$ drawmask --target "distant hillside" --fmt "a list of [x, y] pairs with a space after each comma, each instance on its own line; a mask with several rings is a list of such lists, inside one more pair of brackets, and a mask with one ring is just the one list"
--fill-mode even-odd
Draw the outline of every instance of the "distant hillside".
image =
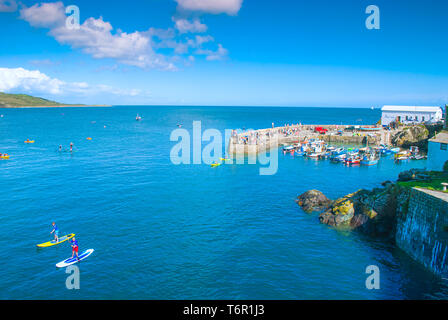
[[8, 94], [0, 92], [0, 108], [17, 107], [22, 107], [45, 106], [57, 106], [68, 105], [49, 100], [24, 94]]

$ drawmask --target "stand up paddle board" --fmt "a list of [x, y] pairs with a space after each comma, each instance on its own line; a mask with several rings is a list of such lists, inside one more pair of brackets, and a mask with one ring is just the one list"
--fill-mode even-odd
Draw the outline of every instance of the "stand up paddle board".
[[40, 244], [37, 245], [37, 247], [48, 247], [52, 246], [57, 245], [66, 241], [69, 240], [75, 236], [75, 234], [70, 234], [68, 235], [64, 235], [66, 236], [59, 237], [58, 242], [57, 242], [54, 240]]
[[[71, 258], [69, 258], [56, 264], [56, 267], [59, 268], [67, 267], [68, 266], [74, 264], [78, 262], [78, 260], [75, 255], [75, 257]], [[89, 249], [79, 255], [79, 261], [81, 261], [85, 259], [91, 255], [94, 251], [94, 249]]]

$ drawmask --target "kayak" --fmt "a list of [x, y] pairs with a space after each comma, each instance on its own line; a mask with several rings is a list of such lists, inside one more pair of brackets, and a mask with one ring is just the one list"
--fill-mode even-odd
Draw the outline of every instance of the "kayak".
[[85, 139], [89, 140], [93, 140], [92, 139], [91, 137], [89, 137]]
[[58, 268], [61, 268], [69, 266], [83, 260], [90, 256], [94, 251], [94, 249], [89, 249], [79, 255], [79, 261], [78, 260], [76, 256], [72, 258], [71, 257], [60, 262], [56, 264], [57, 269]]
[[59, 241], [57, 242], [54, 240], [40, 244], [37, 245], [37, 247], [41, 247], [41, 248], [45, 247], [49, 247], [57, 245], [66, 241], [69, 240], [75, 236], [75, 234], [70, 234], [62, 237], [59, 237]]
[[221, 161], [230, 161], [233, 159], [227, 158], [220, 158]]
[[28, 143], [31, 144], [36, 142], [33, 140], [29, 141], [24, 141], [24, 143]]
[[10, 157], [9, 155], [2, 155], [4, 156], [0, 156], [0, 159], [8, 160]]
[[222, 164], [218, 163], [214, 163], [216, 164], [211, 164], [211, 167], [214, 167], [212, 168], [220, 166]]

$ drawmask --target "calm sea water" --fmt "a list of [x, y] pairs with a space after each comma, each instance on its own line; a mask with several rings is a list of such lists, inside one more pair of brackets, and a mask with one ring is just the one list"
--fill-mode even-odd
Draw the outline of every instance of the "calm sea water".
[[[169, 141], [169, 136], [178, 123], [191, 130], [193, 120], [201, 120], [203, 129], [260, 128], [270, 127], [271, 123], [374, 124], [380, 117], [379, 110], [361, 109], [202, 107], [147, 107], [123, 106], [110, 108], [0, 109], [0, 151], [11, 154], [11, 161], [0, 161], [0, 248], [0, 299], [425, 299], [448, 298], [447, 283], [428, 272], [398, 249], [379, 241], [364, 237], [355, 232], [340, 232], [319, 223], [316, 214], [305, 214], [294, 202], [295, 197], [308, 189], [317, 188], [333, 199], [361, 188], [372, 188], [389, 179], [395, 179], [400, 171], [413, 167], [425, 167], [425, 162], [410, 162], [399, 166], [385, 159], [376, 167], [347, 167], [279, 154], [279, 169], [275, 176], [259, 176], [259, 165], [226, 165], [213, 169], [206, 165], [173, 165], [168, 154], [175, 143]], [[95, 253], [80, 265], [81, 290], [66, 290], [66, 270], [55, 268], [55, 264], [71, 255], [71, 249], [67, 243], [44, 249], [36, 249], [35, 244], [50, 240], [51, 221], [56, 221], [62, 234], [76, 232], [81, 250], [94, 247]], [[377, 264], [381, 271], [381, 290], [370, 291], [365, 288], [365, 267]], [[74, 142], [76, 153], [57, 152], [60, 143], [67, 149], [70, 142]], [[26, 145], [22, 142], [28, 138], [36, 140], [35, 144]], [[144, 117], [141, 122], [134, 121], [137, 113]]]

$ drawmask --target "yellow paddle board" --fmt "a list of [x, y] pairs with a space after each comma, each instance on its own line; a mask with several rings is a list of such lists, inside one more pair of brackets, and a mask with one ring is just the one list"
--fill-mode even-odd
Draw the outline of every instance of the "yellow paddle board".
[[54, 240], [45, 243], [39, 244], [38, 243], [37, 247], [42, 247], [40, 248], [46, 247], [50, 247], [56, 245], [57, 245], [66, 241], [69, 240], [75, 236], [75, 234], [70, 234], [68, 235], [64, 235], [66, 236], [59, 237], [59, 241], [57, 242]]

